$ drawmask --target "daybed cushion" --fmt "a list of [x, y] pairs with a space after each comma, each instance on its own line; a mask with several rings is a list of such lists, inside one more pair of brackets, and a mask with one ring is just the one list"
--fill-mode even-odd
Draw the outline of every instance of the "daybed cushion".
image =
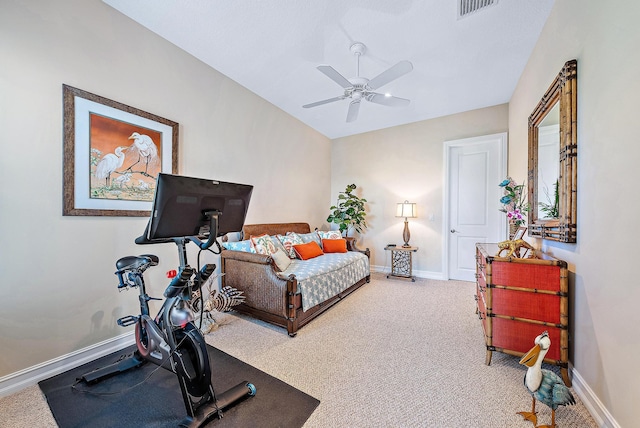
[[276, 251], [276, 245], [272, 237], [267, 234], [264, 234], [259, 236], [251, 236], [250, 239], [253, 244], [253, 246], [258, 254], [269, 255]]
[[298, 258], [302, 260], [306, 260], [317, 257], [323, 255], [323, 252], [319, 245], [315, 242], [308, 242], [310, 243], [305, 243], [293, 245], [294, 250]]
[[338, 231], [331, 230], [333, 231], [317, 231], [318, 234], [321, 239], [341, 239], [342, 237], [341, 233]]
[[304, 311], [342, 292], [369, 274], [369, 260], [367, 256], [359, 252], [350, 251], [346, 253], [331, 253], [307, 260], [293, 260], [287, 269], [276, 274], [283, 279], [287, 279], [290, 274], [295, 274], [298, 284], [298, 288], [301, 294], [303, 310]]
[[243, 240], [245, 241], [223, 242], [222, 241], [222, 245], [225, 249], [230, 250], [246, 252], [255, 253], [255, 249], [254, 249], [250, 240]]
[[323, 251], [326, 253], [347, 253], [346, 239], [323, 239], [322, 242]]
[[[317, 244], [321, 246], [321, 241], [320, 237], [317, 232], [318, 231], [311, 231], [313, 232], [303, 234], [299, 233], [295, 234], [297, 235], [301, 238], [304, 243], [310, 242], [313, 241], [317, 243]], [[293, 234], [296, 232], [290, 232], [287, 234]]]
[[303, 244], [304, 242], [297, 234], [293, 233], [291, 234], [283, 235], [279, 234], [278, 239], [283, 246], [287, 255], [292, 259], [296, 258], [296, 254], [294, 249], [294, 245]]
[[288, 256], [284, 251], [285, 250], [277, 249], [271, 256], [279, 271], [283, 271], [284, 270], [291, 264], [291, 260]]

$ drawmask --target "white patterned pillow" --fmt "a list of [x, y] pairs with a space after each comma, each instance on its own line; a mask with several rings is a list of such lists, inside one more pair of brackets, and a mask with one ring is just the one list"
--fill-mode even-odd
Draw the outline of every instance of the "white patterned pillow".
[[286, 254], [286, 251], [284, 246], [280, 240], [279, 241], [278, 235], [271, 235], [272, 242], [274, 243], [277, 252], [278, 249], [282, 251], [282, 252]]
[[294, 233], [284, 235], [278, 235], [278, 238], [284, 247], [287, 254], [289, 258], [293, 259], [297, 258], [295, 251], [293, 247], [295, 245], [302, 244], [304, 243], [298, 234]]
[[281, 272], [286, 270], [288, 266], [293, 262], [283, 250], [277, 249], [271, 256], [279, 271]]
[[268, 234], [257, 236], [251, 236], [251, 241], [255, 249], [256, 253], [266, 255], [270, 255], [276, 252], [276, 247], [272, 239]]
[[341, 239], [343, 238], [340, 232], [338, 231], [333, 230], [331, 231], [317, 231], [318, 236], [319, 235], [320, 239]]

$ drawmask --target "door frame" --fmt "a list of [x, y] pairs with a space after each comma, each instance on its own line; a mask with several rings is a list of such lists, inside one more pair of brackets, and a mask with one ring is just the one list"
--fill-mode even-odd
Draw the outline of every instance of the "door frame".
[[[499, 157], [499, 164], [500, 176], [506, 177], [507, 169], [507, 147], [508, 135], [506, 131], [501, 133], [489, 134], [475, 137], [446, 141], [444, 143], [444, 156], [443, 199], [443, 227], [442, 231], [443, 241], [443, 263], [442, 270], [444, 279], [449, 281], [450, 277], [449, 266], [450, 222], [449, 213], [450, 201], [450, 169], [451, 151], [455, 148], [478, 143], [490, 139], [498, 139], [500, 144]], [[503, 238], [506, 238], [506, 224], [501, 233]], [[496, 209], [495, 216], [501, 216], [500, 212]]]

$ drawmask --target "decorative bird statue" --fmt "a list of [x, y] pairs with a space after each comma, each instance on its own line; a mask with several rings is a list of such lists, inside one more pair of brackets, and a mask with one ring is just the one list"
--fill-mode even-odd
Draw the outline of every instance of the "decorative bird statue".
[[145, 134], [141, 134], [134, 132], [128, 139], [135, 140], [129, 150], [136, 151], [139, 155], [138, 159], [135, 163], [128, 167], [129, 171], [144, 158], [145, 166], [145, 173], [148, 172], [149, 163], [154, 163], [158, 160], [157, 148], [151, 137]]
[[121, 167], [124, 163], [125, 155], [122, 151], [127, 147], [117, 147], [115, 150], [115, 154], [111, 153], [104, 156], [98, 163], [96, 167], [95, 176], [99, 179], [105, 179], [106, 188], [110, 186], [110, 177], [111, 173]]
[[[551, 371], [541, 368], [542, 363], [551, 343], [547, 330], [534, 339], [535, 346], [526, 354], [521, 359], [519, 363], [527, 366], [528, 368], [524, 378], [524, 385], [532, 396], [532, 408], [531, 412], [517, 412], [524, 417], [524, 419], [532, 422], [536, 428], [555, 428], [555, 411], [559, 405], [566, 405], [575, 404], [575, 400], [569, 389], [564, 383], [561, 377]], [[552, 418], [551, 425], [537, 425], [537, 417], [535, 409], [536, 400], [540, 401], [548, 406], [552, 409]]]

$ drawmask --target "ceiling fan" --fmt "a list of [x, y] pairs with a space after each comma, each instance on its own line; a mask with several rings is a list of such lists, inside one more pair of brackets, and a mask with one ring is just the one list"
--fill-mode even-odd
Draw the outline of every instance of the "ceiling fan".
[[346, 122], [352, 122], [356, 120], [359, 112], [360, 104], [363, 99], [375, 103], [387, 106], [405, 106], [409, 104], [411, 100], [392, 96], [388, 94], [376, 93], [375, 90], [404, 75], [412, 71], [413, 67], [412, 63], [406, 60], [398, 63], [388, 69], [377, 76], [370, 80], [360, 76], [359, 63], [360, 56], [364, 54], [366, 47], [363, 43], [357, 42], [351, 45], [350, 50], [357, 58], [357, 76], [350, 79], [346, 78], [329, 65], [319, 65], [317, 69], [345, 89], [343, 95], [303, 105], [303, 108], [310, 108], [345, 99], [351, 99], [347, 114]]

